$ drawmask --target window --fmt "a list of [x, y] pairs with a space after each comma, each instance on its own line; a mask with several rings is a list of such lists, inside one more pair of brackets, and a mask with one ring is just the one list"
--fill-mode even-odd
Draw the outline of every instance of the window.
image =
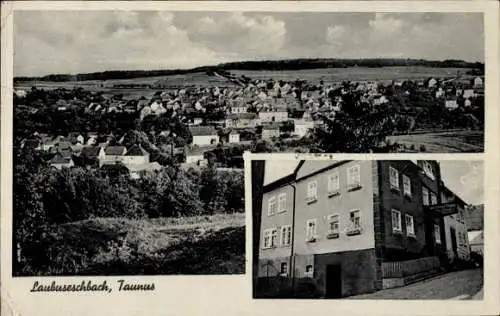
[[409, 215], [410, 214], [405, 214], [406, 230], [407, 235], [410, 236], [415, 236], [414, 223], [414, 221], [413, 216]]
[[328, 218], [328, 232], [334, 234], [338, 234], [339, 232], [339, 216], [337, 215], [330, 215]]
[[276, 199], [274, 196], [268, 199], [268, 216], [274, 215], [276, 212], [277, 205], [276, 204]]
[[348, 167], [347, 177], [347, 181], [348, 189], [354, 189], [360, 187], [360, 167], [361, 166], [357, 165], [349, 168]]
[[351, 226], [353, 230], [357, 230], [361, 228], [360, 217], [360, 210], [350, 211], [350, 216]]
[[282, 212], [286, 211], [286, 193], [283, 193], [278, 196], [278, 212]]
[[424, 172], [430, 179], [435, 180], [434, 172], [433, 167], [431, 163], [427, 161], [425, 161], [424, 160], [423, 165]]
[[404, 194], [407, 196], [411, 197], [412, 193], [411, 192], [411, 181], [409, 177], [405, 175], [403, 175], [403, 184]]
[[287, 225], [288, 226], [282, 226], [281, 229], [281, 245], [284, 246], [290, 246], [291, 242], [291, 226]]
[[429, 205], [429, 191], [426, 187], [422, 187], [423, 204], [424, 205]]
[[393, 232], [401, 232], [401, 215], [400, 211], [393, 209], [392, 210], [392, 228]]
[[313, 271], [313, 265], [306, 265], [306, 267], [305, 272], [306, 276], [312, 277], [314, 269]]
[[288, 266], [287, 262], [281, 262], [280, 267], [280, 274], [283, 275], [287, 275], [288, 273]]
[[435, 241], [437, 244], [441, 244], [441, 241], [440, 226], [436, 224], [434, 226], [434, 233]]
[[272, 230], [268, 229], [269, 230], [264, 230], [264, 243], [263, 248], [266, 249], [271, 247], [271, 236]]
[[430, 204], [433, 205], [439, 204], [437, 202], [437, 197], [435, 193], [431, 192], [430, 194], [431, 200]]
[[311, 181], [313, 182], [309, 182], [308, 185], [307, 200], [309, 201], [313, 201], [317, 199], [317, 182], [315, 181]]
[[399, 190], [399, 174], [397, 170], [395, 168], [391, 167], [389, 169], [390, 178], [390, 182], [391, 188], [393, 188]]
[[275, 228], [271, 230], [271, 247], [275, 247], [277, 246], [278, 230]]
[[447, 203], [447, 199], [444, 193], [441, 192], [441, 203]]
[[339, 191], [340, 185], [339, 176], [338, 172], [336, 172], [334, 173], [329, 175], [328, 182], [328, 192], [331, 193], [335, 193]]
[[308, 220], [306, 225], [307, 233], [306, 232], [307, 239], [314, 239], [316, 236], [316, 219], [311, 219], [309, 220]]

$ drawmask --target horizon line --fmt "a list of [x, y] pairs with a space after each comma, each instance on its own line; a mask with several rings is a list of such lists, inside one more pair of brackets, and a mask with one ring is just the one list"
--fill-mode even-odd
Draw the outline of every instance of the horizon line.
[[[149, 69], [145, 68], [141, 69], [114, 69], [98, 70], [89, 72], [69, 73], [49, 73], [42, 75], [14, 75], [12, 79], [21, 78], [43, 78], [49, 76], [72, 76], [85, 75], [109, 72], [128, 72], [151, 71], [188, 71], [206, 67], [218, 67], [230, 64], [237, 63], [268, 62], [290, 61], [299, 60], [392, 60], [408, 60], [434, 62], [455, 61], [465, 62], [470, 64], [475, 63], [485, 64], [485, 61], [469, 61], [461, 59], [455, 59], [451, 58], [439, 59], [414, 58], [394, 57], [370, 57], [356, 58], [314, 57], [296, 57], [294, 58], [270, 59], [260, 59], [256, 60], [248, 59], [223, 62], [183, 68], [182, 67], [176, 68]], [[280, 70], [284, 72], [288, 70]], [[381, 66], [384, 67], [391, 67], [389, 66]]]

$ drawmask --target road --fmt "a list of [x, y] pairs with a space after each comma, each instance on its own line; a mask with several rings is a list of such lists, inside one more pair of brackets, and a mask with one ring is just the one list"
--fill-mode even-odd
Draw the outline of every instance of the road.
[[[452, 272], [419, 282], [398, 288], [383, 290], [373, 293], [348, 297], [348, 299], [450, 299], [460, 297], [468, 297], [473, 296], [481, 290], [483, 285], [483, 269], [472, 269]], [[473, 299], [482, 299], [478, 298], [473, 297]]]

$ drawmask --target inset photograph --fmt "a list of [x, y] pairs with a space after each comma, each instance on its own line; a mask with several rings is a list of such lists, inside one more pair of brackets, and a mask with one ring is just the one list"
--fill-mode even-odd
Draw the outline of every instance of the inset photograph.
[[[68, 111], [84, 112], [89, 116], [112, 117], [101, 129], [119, 138], [114, 122], [125, 121], [124, 129], [131, 129], [135, 118], [154, 130], [157, 140], [170, 136], [163, 126], [158, 126], [152, 118], [175, 117], [175, 147], [182, 147], [193, 136], [192, 145], [215, 146], [220, 143], [252, 152], [351, 153], [484, 152], [485, 66], [484, 18], [482, 13], [436, 12], [432, 13], [326, 12], [98, 11], [25, 11], [15, 13], [14, 38], [14, 104], [36, 109], [49, 106], [57, 113], [61, 130], [55, 134], [36, 129], [46, 137], [67, 136], [68, 125], [80, 125], [81, 118], [67, 118]], [[204, 150], [194, 150], [187, 159], [196, 159]], [[98, 126], [89, 126], [86, 132], [98, 132]], [[42, 91], [58, 91], [56, 95], [45, 96]], [[193, 129], [179, 124], [200, 125]]]
[[458, 160], [437, 161], [429, 160], [353, 160], [349, 161], [321, 160], [290, 161], [284, 160], [252, 160], [253, 269], [253, 298], [396, 299], [436, 300], [443, 299], [483, 299], [483, 162], [479, 160], [468, 161]]

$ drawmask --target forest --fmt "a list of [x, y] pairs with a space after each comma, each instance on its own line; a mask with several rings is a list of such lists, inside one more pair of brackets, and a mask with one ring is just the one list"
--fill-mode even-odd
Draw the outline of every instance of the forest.
[[373, 68], [397, 66], [416, 66], [446, 68], [471, 68], [475, 70], [475, 74], [484, 74], [484, 63], [476, 62], [468, 62], [461, 60], [451, 60], [435, 61], [419, 59], [338, 59], [326, 58], [324, 59], [312, 58], [310, 59], [270, 60], [254, 61], [245, 61], [225, 63], [212, 66], [205, 66], [188, 69], [160, 70], [137, 70], [109, 71], [80, 74], [53, 74], [41, 77], [15, 77], [13, 82], [34, 81], [48, 81], [59, 82], [76, 81], [99, 80], [128, 79], [146, 77], [175, 75], [202, 72], [213, 73], [214, 71], [243, 70], [288, 70], [307, 69], [330, 68], [363, 67], [369, 67]]
[[[14, 239], [18, 252], [15, 256], [14, 275], [67, 274], [78, 272], [85, 274], [95, 268], [96, 260], [106, 254], [114, 264], [121, 265], [125, 264], [118, 254], [109, 253], [115, 243], [118, 251], [122, 248], [121, 242], [127, 238], [126, 227], [131, 226], [135, 232], [138, 226], [129, 223], [136, 221], [148, 223], [156, 219], [177, 218], [181, 219], [203, 216], [211, 217], [220, 214], [240, 213], [244, 211], [243, 173], [217, 170], [213, 168], [182, 170], [176, 165], [165, 167], [158, 171], [152, 171], [135, 180], [130, 178], [127, 172], [120, 172], [120, 168], [90, 169], [78, 167], [58, 169], [49, 167], [42, 157], [43, 153], [34, 149], [36, 143], [28, 140], [21, 148], [15, 148], [14, 156], [13, 189], [13, 205]], [[110, 241], [95, 249], [93, 243], [82, 243], [77, 246], [65, 241], [69, 234], [73, 239], [77, 235], [75, 230], [86, 230], [105, 235], [104, 239]], [[130, 250], [126, 262], [138, 259], [138, 250]], [[143, 253], [142, 260], [154, 260], [155, 252]], [[103, 272], [108, 273], [120, 271], [109, 265]], [[146, 241], [135, 236], [136, 248]], [[78, 236], [83, 241], [93, 236]], [[244, 239], [240, 251], [243, 256]], [[146, 240], [157, 236], [145, 236]], [[147, 231], [141, 232], [147, 235]]]

